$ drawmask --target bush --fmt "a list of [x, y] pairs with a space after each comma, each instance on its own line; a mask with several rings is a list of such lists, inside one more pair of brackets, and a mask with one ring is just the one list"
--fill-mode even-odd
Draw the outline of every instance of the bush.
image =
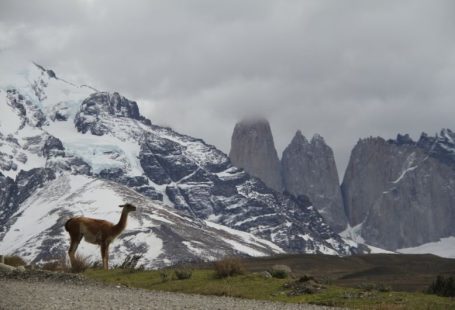
[[4, 259], [6, 265], [9, 265], [15, 267], [22, 266], [26, 266], [27, 264], [20, 256], [14, 255], [12, 256], [5, 256]]
[[289, 275], [287, 271], [283, 270], [271, 270], [270, 273], [272, 276], [272, 277], [276, 278], [283, 279], [287, 278]]
[[284, 279], [290, 276], [292, 272], [291, 268], [289, 266], [285, 265], [273, 265], [270, 271], [271, 276], [277, 278]]
[[455, 281], [454, 277], [451, 276], [446, 278], [440, 275], [436, 277], [436, 279], [429, 287], [427, 291], [428, 293], [446, 297], [455, 297]]
[[83, 272], [88, 269], [90, 265], [88, 259], [85, 257], [81, 255], [76, 254], [75, 257], [75, 258], [71, 265], [71, 272], [75, 273], [79, 273]]
[[245, 273], [245, 269], [240, 259], [236, 257], [228, 257], [214, 263], [214, 267], [215, 273], [218, 278], [222, 278], [243, 274]]
[[178, 280], [190, 279], [192, 276], [192, 270], [189, 268], [178, 268], [180, 269], [176, 269], [174, 272], [175, 275]]
[[160, 271], [160, 277], [162, 282], [166, 282], [170, 280], [171, 278], [171, 274], [172, 274], [171, 270], [167, 269], [164, 269]]

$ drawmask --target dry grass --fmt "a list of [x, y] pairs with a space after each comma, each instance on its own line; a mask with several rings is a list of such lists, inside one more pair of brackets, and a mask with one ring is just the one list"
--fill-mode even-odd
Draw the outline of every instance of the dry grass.
[[76, 254], [74, 264], [68, 263], [65, 255], [60, 258], [52, 261], [47, 262], [40, 266], [42, 270], [57, 272], [64, 272], [81, 273], [91, 267], [91, 265], [88, 260], [88, 258], [78, 254]]
[[68, 265], [67, 265], [65, 256], [64, 256], [59, 259], [54, 260], [43, 264], [41, 267], [41, 269], [49, 271], [60, 272], [67, 272], [69, 269]]
[[71, 267], [70, 271], [74, 273], [81, 273], [88, 269], [90, 266], [90, 262], [89, 264], [88, 258], [78, 254], [76, 254], [75, 257], [75, 259], [71, 265]]
[[245, 269], [243, 264], [239, 257], [227, 257], [223, 259], [214, 263], [214, 268], [216, 277], [220, 278], [224, 278], [232, 276], [244, 274], [245, 273]]
[[26, 266], [27, 264], [24, 259], [23, 260], [20, 256], [15, 255], [11, 256], [4, 256], [5, 264], [8, 265], [15, 267], [22, 266]]

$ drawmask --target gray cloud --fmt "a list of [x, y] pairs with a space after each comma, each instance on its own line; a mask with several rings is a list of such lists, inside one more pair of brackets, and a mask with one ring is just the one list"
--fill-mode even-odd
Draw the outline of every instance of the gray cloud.
[[270, 119], [279, 154], [298, 128], [308, 136], [319, 132], [334, 149], [340, 171], [344, 170], [351, 149], [360, 137], [381, 135], [386, 138], [394, 137], [398, 132], [409, 132], [415, 139], [422, 130], [433, 133], [443, 127], [452, 127], [455, 113], [455, 2], [448, 1], [293, 1], [139, 1], [15, 1], [0, 2], [0, 69], [14, 70], [13, 58], [35, 60], [63, 75], [87, 81], [102, 89], [115, 90], [140, 101], [143, 112], [156, 123], [170, 126], [179, 131], [202, 138], [228, 152], [231, 132], [236, 121], [247, 115], [259, 114]]

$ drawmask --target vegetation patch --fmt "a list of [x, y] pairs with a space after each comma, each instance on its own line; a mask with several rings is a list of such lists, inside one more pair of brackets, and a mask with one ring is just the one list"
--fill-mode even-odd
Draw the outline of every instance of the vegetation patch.
[[174, 270], [174, 273], [177, 280], [183, 280], [190, 279], [192, 276], [192, 272], [193, 272], [191, 268], [179, 268]]
[[71, 272], [76, 273], [80, 273], [86, 271], [90, 266], [90, 262], [89, 264], [88, 258], [78, 254], [76, 254], [74, 260], [71, 265]]
[[289, 275], [287, 271], [283, 270], [271, 270], [270, 273], [272, 276], [272, 277], [280, 279], [285, 279], [289, 277]]
[[215, 273], [218, 278], [223, 278], [230, 277], [238, 275], [241, 275], [245, 273], [245, 268], [240, 258], [236, 257], [227, 257], [223, 259], [214, 263], [214, 267]]
[[[289, 279], [265, 278], [259, 273], [246, 273], [232, 277], [219, 278], [214, 269], [193, 269], [191, 278], [181, 281], [171, 279], [174, 273], [173, 269], [142, 271], [133, 273], [120, 269], [116, 269], [108, 271], [88, 269], [84, 274], [90, 278], [113, 284], [147, 289], [207, 295], [229, 296], [252, 299], [298, 303], [307, 303], [321, 305], [353, 308], [358, 309], [446, 309], [455, 308], [455, 299], [417, 292], [413, 293], [406, 292], [382, 291], [379, 286], [370, 285], [364, 288], [350, 288], [331, 285], [322, 285], [310, 276], [302, 277], [295, 281], [289, 283]], [[311, 293], [302, 292], [298, 294], [294, 293], [299, 286], [299, 281], [308, 282], [313, 285], [313, 281], [322, 288]], [[163, 274], [168, 274], [167, 280], [163, 281]]]
[[14, 255], [10, 256], [5, 256], [4, 259], [5, 264], [11, 266], [15, 267], [22, 266], [26, 266], [27, 264], [24, 259], [23, 260], [20, 256]]
[[139, 262], [142, 257], [142, 255], [128, 255], [124, 260], [120, 266], [117, 267], [123, 269], [124, 269], [132, 271], [141, 270], [145, 269], [144, 268], [143, 266], [138, 266]]
[[429, 286], [428, 291], [428, 293], [446, 297], [455, 297], [455, 281], [454, 277], [451, 276], [446, 278], [443, 276], [439, 275], [433, 283]]
[[324, 289], [326, 289], [327, 288], [318, 282], [315, 278], [310, 276], [304, 275], [297, 280], [292, 282], [287, 283], [283, 286], [290, 289], [290, 291], [286, 294], [289, 296], [296, 296], [306, 294], [314, 294], [319, 292]]

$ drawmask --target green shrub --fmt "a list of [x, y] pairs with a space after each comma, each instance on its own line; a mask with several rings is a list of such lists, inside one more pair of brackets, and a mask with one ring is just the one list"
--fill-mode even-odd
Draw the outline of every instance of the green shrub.
[[282, 279], [288, 278], [289, 275], [287, 271], [283, 270], [271, 270], [270, 272], [272, 276], [272, 277]]
[[214, 263], [214, 266], [215, 274], [218, 278], [222, 278], [243, 274], [245, 273], [245, 269], [242, 262], [241, 262], [240, 258], [236, 257], [228, 257]]
[[446, 297], [455, 297], [455, 281], [454, 277], [451, 276], [446, 278], [440, 275], [436, 277], [436, 279], [429, 287], [427, 291], [428, 293]]
[[192, 276], [192, 270], [189, 268], [181, 268], [174, 270], [175, 277], [179, 280], [190, 279]]
[[26, 266], [27, 264], [20, 256], [14, 255], [12, 256], [5, 256], [4, 259], [6, 265], [9, 265], [15, 267], [22, 266]]
[[168, 269], [164, 269], [160, 271], [160, 277], [162, 282], [166, 282], [170, 280], [171, 280], [172, 272], [172, 271]]

